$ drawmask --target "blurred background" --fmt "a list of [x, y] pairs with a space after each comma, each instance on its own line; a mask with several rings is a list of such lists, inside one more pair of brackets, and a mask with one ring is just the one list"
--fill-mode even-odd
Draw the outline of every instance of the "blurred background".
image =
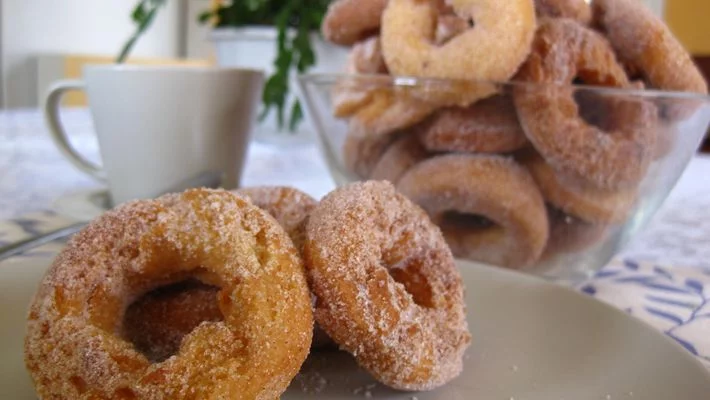
[[[37, 107], [48, 83], [59, 78], [76, 77], [84, 63], [110, 62], [135, 28], [129, 16], [136, 3], [129, 0], [0, 0], [0, 107], [7, 108]], [[208, 63], [214, 61], [214, 50], [209, 38], [209, 26], [198, 23], [198, 16], [211, 7], [212, 0], [167, 0], [166, 6], [157, 16], [152, 26], [139, 42], [133, 53], [133, 62], [172, 63], [197, 60]], [[710, 0], [638, 0], [645, 1], [655, 12], [663, 17], [704, 68], [706, 74], [710, 73], [710, 30], [706, 27], [710, 13]]]
[[[130, 0], [61, 0], [0, 0], [0, 108], [22, 108], [37, 107], [49, 83], [58, 79], [78, 77], [84, 63], [112, 62], [123, 44], [136, 28], [129, 17], [136, 3]], [[210, 0], [168, 0], [166, 6], [160, 11], [151, 27], [138, 42], [132, 54], [132, 62], [159, 63], [177, 63], [189, 59], [199, 59], [209, 63], [212, 51], [207, 38], [208, 28], [197, 21], [198, 13], [210, 8]], [[79, 99], [69, 96], [66, 100], [68, 104], [82, 105]]]
[[[122, 45], [136, 28], [129, 17], [137, 2], [127, 0], [0, 0], [0, 108], [28, 108], [37, 107], [49, 83], [58, 79], [79, 77], [82, 66], [87, 63], [112, 62]], [[217, 2], [213, 0], [168, 0], [148, 31], [139, 41], [131, 56], [131, 62], [168, 64], [175, 63], [216, 63], [214, 46], [210, 39], [210, 25], [198, 23], [198, 16]], [[671, 28], [696, 58], [706, 75], [710, 75], [710, 31], [707, 27], [707, 18], [710, 14], [710, 0], [639, 0], [647, 3], [651, 9], [666, 20]], [[78, 93], [66, 97], [65, 106], [83, 106], [85, 100]]]

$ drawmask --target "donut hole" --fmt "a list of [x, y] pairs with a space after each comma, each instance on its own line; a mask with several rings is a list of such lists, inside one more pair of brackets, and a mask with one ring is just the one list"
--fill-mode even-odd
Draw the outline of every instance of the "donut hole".
[[603, 95], [587, 90], [577, 90], [574, 94], [574, 98], [578, 108], [579, 116], [588, 124], [599, 128], [603, 133], [613, 129], [610, 116], [615, 112], [610, 103]]
[[218, 303], [219, 287], [206, 284], [196, 279], [191, 278], [179, 282], [159, 287], [148, 292], [136, 299], [126, 310], [123, 321], [123, 337], [152, 362], [161, 362], [178, 352], [183, 338], [204, 322], [217, 322], [225, 320]]
[[74, 375], [69, 378], [69, 382], [76, 390], [79, 394], [84, 394], [86, 391], [88, 386], [85, 380], [79, 376], [78, 375]]
[[389, 268], [389, 275], [397, 282], [403, 285], [406, 291], [411, 295], [414, 302], [421, 307], [430, 308], [436, 307], [433, 300], [433, 292], [428, 280], [423, 270], [425, 263], [430, 262], [424, 257], [413, 257], [406, 261], [405, 267]]
[[443, 213], [440, 217], [438, 223], [442, 230], [449, 231], [460, 231], [483, 230], [487, 230], [496, 226], [496, 224], [491, 220], [481, 215], [476, 214], [464, 213], [454, 210], [450, 210]]
[[119, 399], [136, 399], [139, 397], [138, 396], [135, 391], [134, 392], [131, 388], [123, 387], [125, 388], [120, 388], [115, 391], [114, 394], [114, 398]]

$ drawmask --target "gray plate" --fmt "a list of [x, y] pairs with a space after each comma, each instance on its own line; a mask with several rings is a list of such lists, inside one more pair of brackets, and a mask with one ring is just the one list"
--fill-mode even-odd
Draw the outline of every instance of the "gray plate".
[[[523, 275], [462, 262], [461, 268], [467, 288], [467, 302], [473, 342], [466, 356], [463, 374], [446, 386], [428, 393], [397, 392], [378, 384], [356, 366], [348, 355], [336, 352], [313, 355], [282, 399], [324, 398], [335, 399], [447, 399], [546, 400], [557, 399], [580, 400], [631, 399], [656, 400], [706, 400], [710, 391], [710, 374], [701, 364], [679, 345], [652, 328], [620, 311], [579, 293]], [[0, 366], [0, 399], [34, 399], [34, 393], [22, 361], [25, 309], [50, 260], [43, 258], [19, 258], [0, 263]]]

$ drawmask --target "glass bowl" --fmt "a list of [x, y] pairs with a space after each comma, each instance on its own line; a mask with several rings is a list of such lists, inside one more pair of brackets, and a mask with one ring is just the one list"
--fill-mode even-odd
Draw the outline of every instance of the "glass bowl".
[[457, 258], [518, 270], [569, 283], [583, 281], [607, 263], [647, 223], [671, 191], [698, 148], [710, 124], [710, 96], [646, 90], [514, 82], [482, 82], [376, 75], [310, 74], [299, 77], [306, 113], [315, 126], [320, 146], [337, 186], [368, 179], [389, 180], [403, 193], [428, 212], [434, 222], [439, 225]]

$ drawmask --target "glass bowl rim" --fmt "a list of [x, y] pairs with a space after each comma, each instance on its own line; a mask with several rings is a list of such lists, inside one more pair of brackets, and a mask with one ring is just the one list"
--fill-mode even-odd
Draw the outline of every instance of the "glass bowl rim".
[[344, 80], [359, 80], [372, 81], [397, 87], [408, 87], [445, 85], [449, 88], [452, 83], [470, 83], [482, 85], [492, 85], [506, 87], [520, 87], [535, 88], [554, 87], [593, 92], [604, 95], [635, 96], [649, 98], [659, 98], [691, 100], [710, 102], [710, 95], [691, 92], [669, 91], [654, 89], [646, 89], [624, 88], [578, 84], [544, 83], [536, 82], [469, 80], [441, 78], [406, 76], [397, 76], [381, 74], [324, 73], [304, 73], [299, 75], [298, 79], [301, 85], [311, 84], [320, 85], [331, 85]]

